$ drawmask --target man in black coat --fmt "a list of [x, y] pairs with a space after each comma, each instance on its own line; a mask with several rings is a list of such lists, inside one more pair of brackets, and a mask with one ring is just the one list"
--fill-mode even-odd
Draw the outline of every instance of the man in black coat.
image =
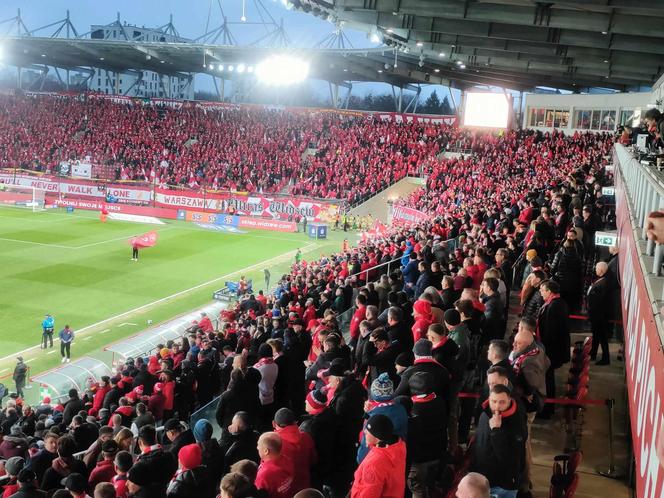
[[167, 486], [178, 467], [177, 460], [171, 452], [164, 451], [157, 441], [155, 426], [147, 425], [140, 428], [138, 439], [138, 444], [141, 454], [137, 456], [136, 465], [141, 464], [145, 466], [147, 475], [149, 476], [149, 485], [164, 491], [162, 492], [164, 497]]
[[[540, 286], [540, 292], [545, 302], [539, 312], [537, 320], [537, 330], [540, 341], [544, 347], [551, 364], [546, 374], [546, 398], [556, 398], [555, 375], [555, 370], [570, 361], [569, 309], [566, 302], [560, 297], [558, 284], [551, 280], [546, 280]], [[554, 405], [548, 403], [539, 415], [543, 418], [550, 418], [554, 410]]]
[[414, 496], [428, 496], [430, 483], [434, 482], [447, 447], [447, 417], [446, 404], [442, 398], [436, 395], [429, 383], [429, 378], [425, 372], [419, 372], [410, 376], [409, 382], [412, 404], [411, 415], [408, 426], [407, 449], [411, 464], [408, 475], [408, 486]]
[[412, 350], [413, 344], [413, 336], [411, 331], [403, 319], [403, 311], [398, 306], [392, 306], [387, 309], [387, 325], [386, 330], [391, 343], [395, 345], [402, 352], [408, 351]]
[[598, 365], [609, 365], [610, 359], [608, 344], [609, 324], [608, 319], [611, 306], [611, 283], [608, 277], [608, 264], [604, 262], [597, 262], [595, 269], [596, 275], [598, 277], [588, 290], [587, 301], [588, 314], [591, 325], [592, 333], [592, 340], [591, 359], [595, 360], [600, 344], [602, 348], [602, 356], [600, 360], [595, 363]]
[[351, 375], [346, 375], [341, 360], [335, 360], [331, 363], [328, 373], [329, 378], [328, 385], [331, 389], [335, 389], [334, 396], [328, 405], [335, 413], [339, 422], [337, 426], [335, 449], [335, 457], [331, 474], [328, 478], [331, 493], [333, 498], [346, 496], [349, 490], [355, 468], [356, 446], [358, 435], [362, 429], [364, 409], [364, 403], [366, 399], [366, 391], [360, 383]]
[[414, 364], [406, 369], [401, 375], [401, 380], [397, 388], [394, 393], [395, 397], [403, 395], [411, 396], [410, 377], [420, 372], [425, 373], [427, 377], [427, 383], [436, 395], [447, 403], [450, 395], [451, 377], [449, 371], [432, 356], [432, 346], [431, 342], [425, 339], [420, 339], [414, 346], [413, 351], [415, 359]]
[[249, 413], [240, 411], [236, 413], [227, 429], [222, 432], [222, 436], [220, 442], [221, 451], [224, 455], [223, 460], [223, 471], [222, 475], [230, 471], [230, 466], [241, 460], [246, 459], [253, 461], [258, 464], [260, 460], [257, 449], [257, 445], [259, 434], [252, 428]]
[[195, 439], [191, 429], [186, 429], [178, 419], [169, 419], [164, 425], [164, 432], [168, 441], [171, 443], [168, 450], [174, 457], [177, 462], [178, 454], [181, 448], [187, 445], [195, 443]]
[[516, 491], [519, 487], [519, 481], [525, 457], [525, 443], [527, 436], [525, 418], [516, 401], [511, 398], [510, 389], [506, 386], [499, 384], [492, 387], [489, 398], [484, 404], [475, 435], [475, 442], [471, 466], [471, 470], [486, 476], [492, 489], [492, 493], [501, 496], [504, 491]]
[[69, 393], [69, 399], [64, 406], [63, 417], [63, 422], [65, 426], [69, 426], [72, 421], [73, 417], [79, 413], [80, 411], [85, 409], [85, 405], [79, 397], [77, 389], [70, 389], [68, 395]]
[[17, 479], [19, 486], [19, 490], [10, 496], [16, 498], [46, 498], [46, 492], [38, 489], [39, 488], [35, 473], [31, 470], [24, 468], [19, 473]]

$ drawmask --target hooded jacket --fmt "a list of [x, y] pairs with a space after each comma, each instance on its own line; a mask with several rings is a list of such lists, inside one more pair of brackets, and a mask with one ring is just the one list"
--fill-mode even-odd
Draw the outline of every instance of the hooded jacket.
[[351, 491], [351, 498], [402, 498], [404, 494], [405, 484], [406, 450], [406, 443], [399, 439], [396, 443], [383, 447], [378, 446], [372, 447], [367, 456], [360, 465], [355, 472], [353, 485]]
[[316, 462], [316, 452], [313, 440], [309, 434], [300, 431], [297, 425], [289, 425], [289, 426], [276, 428], [276, 432], [280, 435], [282, 442], [282, 454], [293, 462], [294, 466], [293, 492], [297, 492], [310, 487], [310, 469]]
[[214, 495], [214, 486], [209, 472], [206, 466], [201, 465], [196, 468], [179, 472], [169, 484], [166, 494], [166, 498], [206, 498]]

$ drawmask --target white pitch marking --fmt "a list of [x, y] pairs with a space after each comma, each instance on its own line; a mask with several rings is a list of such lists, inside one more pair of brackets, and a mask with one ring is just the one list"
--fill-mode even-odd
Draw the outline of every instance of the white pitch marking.
[[[105, 324], [161, 303], [183, 295], [239, 274], [243, 274], [256, 269], [261, 269], [273, 262], [277, 262], [286, 259], [292, 259], [297, 251], [294, 250], [257, 263], [244, 268], [210, 280], [192, 287], [135, 308], [92, 324], [76, 331], [77, 336], [103, 324]], [[1, 362], [41, 347], [36, 345], [0, 358]], [[302, 253], [307, 253], [319, 246], [315, 243], [308, 243], [301, 248]]]
[[34, 245], [48, 247], [54, 247], [64, 249], [73, 249], [73, 247], [64, 245], [44, 243], [22, 240], [18, 239], [4, 238], [0, 238], [1, 241], [13, 242], [18, 243]]
[[48, 353], [45, 354], [50, 355], [56, 353], [56, 350], [51, 350], [53, 351], [49, 351]]
[[110, 329], [104, 329], [104, 330], [100, 332], [100, 334], [104, 334], [112, 330]]
[[138, 324], [129, 322], [124, 322], [120, 324], [119, 323], [118, 327], [122, 327], [128, 325], [135, 326]]
[[83, 339], [84, 340], [86, 341], [92, 339], [92, 336], [88, 336]]

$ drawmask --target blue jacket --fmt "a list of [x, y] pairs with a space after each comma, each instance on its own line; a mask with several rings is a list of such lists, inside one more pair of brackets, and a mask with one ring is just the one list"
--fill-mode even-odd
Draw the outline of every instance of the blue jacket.
[[42, 321], [42, 327], [44, 330], [49, 329], [52, 333], [54, 326], [54, 321], [53, 317], [49, 316]]
[[410, 260], [410, 262], [402, 269], [402, 273], [404, 278], [404, 283], [406, 284], [410, 283], [415, 284], [420, 276], [418, 268], [418, 260]]
[[[392, 404], [378, 406], [366, 413], [364, 416], [367, 421], [372, 415], [382, 414], [388, 417], [391, 421], [394, 427], [394, 434], [398, 436], [405, 441], [407, 436], [408, 420], [408, 415], [403, 405], [397, 402], [393, 402]], [[369, 449], [367, 446], [365, 435], [363, 431], [361, 440], [357, 456], [357, 462], [361, 463], [368, 453]]]
[[74, 331], [70, 329], [68, 330], [64, 329], [60, 331], [59, 336], [61, 342], [65, 343], [69, 343], [73, 342], [75, 336]]

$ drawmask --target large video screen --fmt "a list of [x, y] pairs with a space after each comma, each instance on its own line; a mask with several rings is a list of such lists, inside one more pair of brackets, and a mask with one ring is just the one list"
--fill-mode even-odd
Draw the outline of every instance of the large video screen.
[[507, 128], [509, 120], [511, 103], [510, 98], [506, 95], [502, 93], [474, 92], [476, 93], [467, 92], [465, 96], [465, 100], [463, 116], [463, 125], [470, 127], [499, 128]]

